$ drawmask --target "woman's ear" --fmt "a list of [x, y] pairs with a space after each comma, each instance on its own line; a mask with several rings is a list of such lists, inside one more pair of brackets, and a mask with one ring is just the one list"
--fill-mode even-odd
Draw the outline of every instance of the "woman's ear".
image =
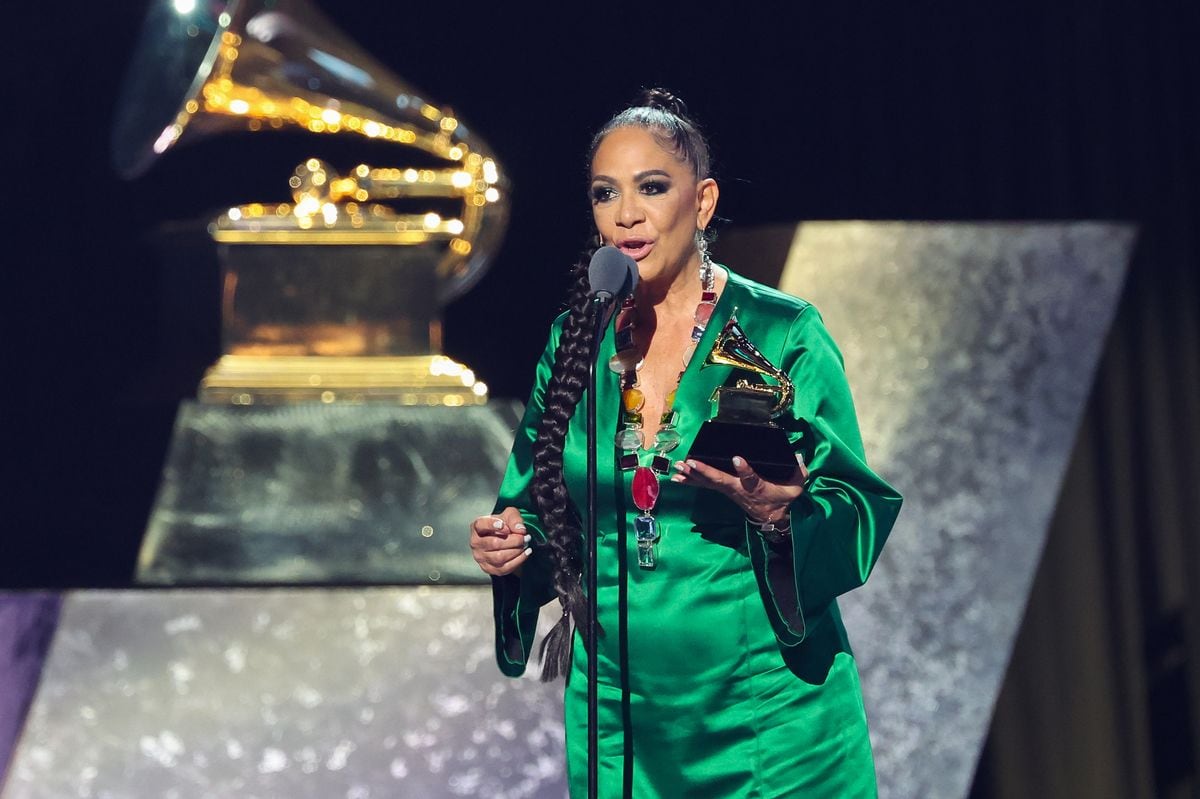
[[717, 182], [710, 177], [697, 182], [697, 227], [701, 230], [706, 228], [714, 215], [719, 195], [719, 188]]

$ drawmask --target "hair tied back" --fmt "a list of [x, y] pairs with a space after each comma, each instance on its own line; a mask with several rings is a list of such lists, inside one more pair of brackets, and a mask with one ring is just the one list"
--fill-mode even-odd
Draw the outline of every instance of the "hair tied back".
[[631, 105], [631, 107], [647, 107], [667, 112], [681, 119], [688, 119], [688, 111], [685, 102], [666, 89], [654, 87], [643, 90]]

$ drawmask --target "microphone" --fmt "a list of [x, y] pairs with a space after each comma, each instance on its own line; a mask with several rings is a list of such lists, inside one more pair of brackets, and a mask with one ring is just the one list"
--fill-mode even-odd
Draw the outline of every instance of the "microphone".
[[[586, 597], [586, 609], [582, 625], [586, 651], [595, 654], [599, 626], [597, 620], [598, 549], [597, 540], [597, 474], [598, 470], [597, 391], [597, 365], [603, 334], [622, 299], [632, 293], [638, 281], [637, 265], [627, 254], [612, 246], [602, 246], [593, 254], [588, 267], [589, 299], [587, 310], [593, 324], [591, 342], [591, 356], [588, 360], [586, 391], [586, 497], [584, 523], [588, 569], [583, 577]], [[589, 658], [587, 681], [589, 769], [593, 769], [597, 761], [597, 722], [598, 686], [597, 657]], [[596, 770], [589, 775], [588, 797], [596, 796]]]
[[638, 272], [636, 262], [630, 257], [614, 246], [607, 245], [598, 249], [591, 258], [588, 269], [588, 275], [591, 297], [606, 303], [615, 299], [620, 300], [632, 293], [638, 283]]

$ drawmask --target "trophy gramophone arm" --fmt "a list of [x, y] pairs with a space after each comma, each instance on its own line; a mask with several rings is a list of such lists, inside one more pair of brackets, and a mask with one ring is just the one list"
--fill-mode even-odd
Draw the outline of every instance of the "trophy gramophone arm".
[[[346, 200], [363, 202], [369, 200], [420, 198], [437, 198], [458, 199], [486, 194], [491, 184], [474, 170], [458, 167], [440, 169], [381, 167], [373, 167], [361, 164], [344, 176], [337, 173], [325, 164], [320, 162], [320, 171], [326, 174], [324, 193], [330, 201], [337, 202]], [[304, 179], [307, 164], [303, 164], [295, 171], [302, 185], [295, 186], [294, 190], [310, 188]], [[485, 196], [484, 202], [494, 202]]]
[[777, 415], [782, 413], [793, 406], [795, 395], [794, 386], [792, 382], [786, 375], [781, 372], [778, 379], [779, 383], [778, 388], [779, 399], [773, 409], [772, 414]]

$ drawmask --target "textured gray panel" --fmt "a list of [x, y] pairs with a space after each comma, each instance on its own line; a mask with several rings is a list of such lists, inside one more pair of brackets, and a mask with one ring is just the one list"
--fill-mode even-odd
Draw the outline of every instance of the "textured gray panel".
[[139, 557], [138, 581], [159, 584], [329, 583], [479, 583], [487, 581], [465, 547], [470, 520], [493, 505], [518, 416], [511, 402], [459, 408], [316, 404], [240, 408], [186, 403], [180, 406], [164, 476]]
[[34, 693], [58, 616], [60, 602], [59, 595], [39, 592], [2, 592], [0, 596], [0, 778], [2, 778], [14, 745], [19, 737], [27, 709]]
[[1124, 276], [1135, 232], [1128, 226], [1091, 223], [1043, 224], [959, 224], [825, 222], [800, 225], [780, 287], [815, 303], [843, 351], [871, 464], [905, 494], [906, 503], [882, 559], [866, 587], [847, 595], [841, 603], [863, 676], [883, 797], [960, 797], [966, 794], [1043, 544], [1077, 426]]
[[560, 685], [545, 686], [532, 678], [504, 679], [494, 666], [489, 588], [414, 587], [385, 589], [86, 592], [68, 595], [43, 679], [3, 794], [4, 799], [95, 797], [114, 799], [150, 797], [321, 797], [561, 797], [566, 795]]

